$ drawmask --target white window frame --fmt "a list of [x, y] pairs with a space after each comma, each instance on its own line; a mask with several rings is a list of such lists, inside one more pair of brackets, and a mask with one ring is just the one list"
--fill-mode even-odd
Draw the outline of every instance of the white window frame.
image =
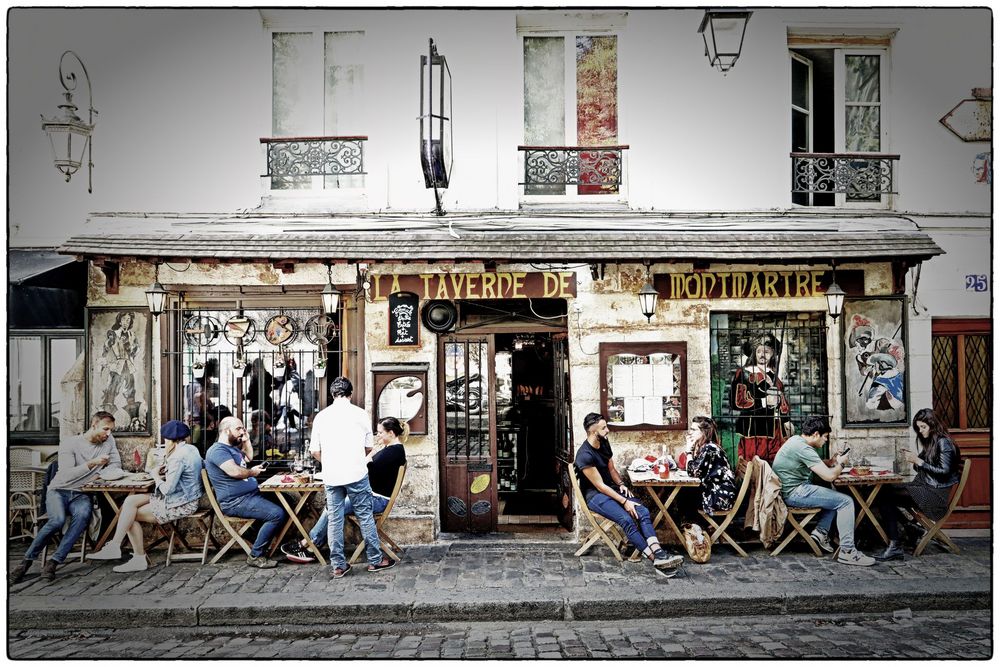
[[[807, 146], [805, 152], [811, 153], [813, 148], [813, 118], [814, 100], [813, 77], [813, 64], [812, 60], [792, 51], [789, 51], [790, 58], [789, 67], [789, 82], [792, 83], [792, 73], [793, 69], [791, 61], [797, 61], [806, 66], [808, 71], [807, 82], [807, 92], [809, 108], [807, 109], [798, 106], [792, 101], [790, 105], [792, 112], [797, 112], [805, 114], [807, 121]], [[814, 194], [812, 193], [805, 193], [808, 200], [808, 204], [793, 204], [793, 206], [812, 207]]]
[[[579, 145], [577, 135], [577, 104], [575, 39], [579, 36], [598, 37], [615, 36], [616, 42], [618, 69], [616, 73], [616, 85], [618, 108], [617, 130], [619, 146], [628, 144], [623, 139], [621, 70], [623, 38], [621, 26], [603, 29], [581, 24], [578, 28], [518, 28], [519, 55], [520, 59], [521, 121], [522, 144], [527, 143], [524, 139], [525, 120], [524, 113], [524, 38], [529, 37], [562, 37], [564, 41], [565, 100], [564, 117], [564, 145]], [[630, 179], [628, 175], [628, 151], [621, 151], [621, 181], [617, 195], [580, 195], [575, 192], [577, 185], [566, 185], [566, 195], [525, 195], [525, 185], [518, 185], [520, 204], [526, 206], [564, 205], [568, 203], [594, 205], [620, 205], [628, 201], [627, 189]], [[516, 172], [520, 181], [524, 174], [523, 151], [518, 151]]]

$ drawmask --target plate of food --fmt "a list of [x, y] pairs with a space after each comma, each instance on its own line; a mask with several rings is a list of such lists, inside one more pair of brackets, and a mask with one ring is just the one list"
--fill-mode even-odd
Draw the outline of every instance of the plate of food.
[[115, 481], [126, 477], [127, 473], [120, 468], [116, 468], [112, 469], [105, 469], [100, 471], [99, 475], [100, 479], [107, 481]]

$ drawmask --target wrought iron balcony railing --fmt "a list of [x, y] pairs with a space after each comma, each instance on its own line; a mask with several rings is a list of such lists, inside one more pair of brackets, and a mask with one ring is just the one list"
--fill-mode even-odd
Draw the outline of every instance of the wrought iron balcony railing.
[[792, 193], [825, 194], [845, 194], [848, 201], [879, 201], [883, 195], [896, 194], [895, 165], [900, 155], [868, 153], [806, 153], [794, 152], [790, 154], [792, 161]]
[[524, 156], [524, 179], [520, 184], [525, 187], [525, 194], [566, 194], [566, 186], [577, 186], [577, 194], [617, 194], [623, 182], [623, 152], [628, 149], [629, 145], [601, 146], [523, 146], [517, 146]]
[[366, 174], [364, 167], [364, 146], [367, 136], [355, 136], [327, 137], [287, 137], [261, 138], [260, 142], [267, 147], [267, 176], [277, 180], [298, 177], [325, 176], [360, 176]]

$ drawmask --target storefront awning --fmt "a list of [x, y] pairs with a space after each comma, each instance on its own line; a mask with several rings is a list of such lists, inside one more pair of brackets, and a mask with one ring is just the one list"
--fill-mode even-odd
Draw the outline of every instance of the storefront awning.
[[12, 249], [8, 252], [8, 283], [15, 285], [19, 285], [31, 279], [75, 261], [73, 257], [58, 253], [54, 250], [44, 250]]
[[912, 220], [901, 217], [707, 215], [686, 217], [637, 214], [582, 214], [578, 212], [542, 215], [510, 214], [456, 214], [440, 217], [418, 215], [322, 217], [308, 216], [182, 216], [158, 219], [108, 216], [100, 226], [110, 233], [95, 232], [70, 238], [58, 252], [89, 258], [225, 262], [300, 262], [315, 261], [424, 262], [453, 261], [538, 262], [713, 262], [746, 263], [863, 262], [901, 260], [919, 262], [944, 253]]

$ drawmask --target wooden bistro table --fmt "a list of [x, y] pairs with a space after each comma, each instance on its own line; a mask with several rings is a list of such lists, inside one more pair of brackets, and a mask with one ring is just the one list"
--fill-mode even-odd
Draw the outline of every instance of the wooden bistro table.
[[117, 480], [105, 480], [98, 478], [82, 487], [82, 491], [88, 493], [102, 493], [114, 513], [113, 517], [95, 545], [95, 550], [100, 550], [114, 531], [118, 522], [121, 510], [121, 506], [116, 502], [115, 496], [126, 496], [138, 493], [148, 493], [152, 491], [154, 484], [153, 478], [146, 473], [134, 473]]
[[[852, 474], [849, 468], [833, 481], [833, 485], [837, 487], [846, 487], [862, 508], [856, 517], [855, 528], [867, 517], [887, 545], [889, 540], [872, 509], [873, 502], [885, 484], [898, 484], [903, 482], [902, 476], [891, 471], [872, 469], [871, 474], [865, 475]], [[870, 491], [866, 497], [862, 492], [862, 487], [871, 487]]]
[[[282, 475], [278, 474], [271, 477], [260, 484], [258, 489], [263, 493], [274, 493], [277, 499], [287, 512], [288, 518], [278, 535], [270, 552], [271, 556], [277, 550], [290, 527], [294, 525], [300, 534], [305, 540], [308, 548], [322, 565], [327, 564], [319, 549], [311, 539], [300, 518], [300, 513], [307, 511], [310, 507], [309, 501], [314, 493], [324, 492], [324, 484], [320, 481], [297, 481], [302, 478], [295, 475]], [[299, 494], [299, 498], [293, 509], [285, 495], [291, 492]], [[286, 482], [281, 480], [296, 476], [296, 481], [290, 481]]]
[[668, 511], [682, 488], [698, 488], [701, 482], [700, 478], [692, 477], [672, 470], [668, 479], [654, 479], [637, 481], [630, 476], [631, 486], [645, 488], [659, 510], [652, 522], [654, 529], [664, 520], [668, 527], [677, 538], [679, 543], [686, 548], [681, 532]]

